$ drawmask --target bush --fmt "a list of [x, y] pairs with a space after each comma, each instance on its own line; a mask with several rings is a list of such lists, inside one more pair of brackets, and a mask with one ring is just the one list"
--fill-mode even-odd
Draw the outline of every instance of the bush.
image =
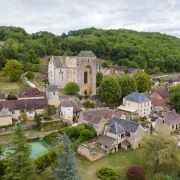
[[48, 105], [45, 109], [45, 118], [49, 120], [50, 120], [52, 116], [56, 114], [56, 112], [57, 108], [53, 105]]
[[89, 97], [89, 95], [85, 95], [84, 98], [86, 101]]
[[178, 180], [179, 178], [173, 176], [162, 174], [164, 173], [157, 173], [159, 174], [155, 174], [152, 179], [155, 180]]
[[119, 178], [120, 176], [117, 172], [110, 168], [106, 167], [99, 169], [96, 174], [97, 174], [97, 177], [103, 180], [114, 180]]
[[17, 96], [11, 92], [7, 97], [7, 100], [17, 100]]
[[95, 107], [95, 103], [94, 103], [90, 101], [85, 101], [83, 104], [84, 107], [86, 108], [90, 108], [94, 109]]
[[67, 95], [75, 95], [79, 92], [80, 88], [79, 85], [74, 82], [71, 82], [67, 84], [66, 85], [64, 89]]
[[57, 156], [55, 151], [51, 150], [53, 151], [48, 151], [50, 152], [43, 154], [45, 155], [40, 156], [36, 159], [34, 161], [36, 168], [37, 173], [39, 173], [46, 169], [48, 167], [52, 165], [55, 161]]
[[27, 79], [32, 80], [33, 80], [35, 76], [33, 72], [28, 71], [25, 75]]
[[48, 135], [44, 137], [44, 140], [48, 143], [52, 145], [54, 140], [55, 140], [56, 137], [57, 139], [58, 133], [59, 132], [53, 132]]
[[129, 180], [145, 180], [145, 174], [143, 169], [139, 167], [135, 166], [134, 167], [130, 167], [127, 171], [126, 174]]
[[79, 95], [79, 100], [82, 100], [83, 98], [83, 96], [81, 95]]

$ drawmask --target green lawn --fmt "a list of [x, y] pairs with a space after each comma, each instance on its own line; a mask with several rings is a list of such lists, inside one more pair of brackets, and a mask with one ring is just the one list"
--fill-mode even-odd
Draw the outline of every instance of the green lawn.
[[[121, 176], [120, 176], [119, 180], [127, 180], [126, 175], [126, 170], [131, 166], [138, 165], [136, 158], [139, 153], [140, 150], [130, 150], [124, 151], [126, 150], [122, 150], [118, 152], [107, 156], [102, 159], [92, 162], [79, 155], [77, 157], [77, 161], [79, 169], [80, 174], [82, 178], [82, 180], [99, 180], [96, 175], [96, 172], [99, 168], [107, 166], [112, 168], [116, 170], [120, 173]], [[41, 180], [50, 180], [51, 173], [49, 169], [47, 169], [39, 175], [40, 179]]]
[[4, 76], [2, 71], [0, 71], [0, 90], [1, 90], [7, 94], [9, 94], [11, 92], [17, 93], [23, 89], [23, 88], [27, 87], [27, 85], [20, 81], [18, 82], [11, 82], [9, 78], [6, 76]]

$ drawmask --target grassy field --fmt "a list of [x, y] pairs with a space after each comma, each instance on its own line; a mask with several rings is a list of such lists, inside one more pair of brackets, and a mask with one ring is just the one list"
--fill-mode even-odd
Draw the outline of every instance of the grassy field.
[[17, 93], [24, 88], [28, 86], [24, 83], [20, 81], [18, 82], [11, 82], [9, 78], [3, 75], [3, 73], [1, 70], [0, 75], [0, 89], [7, 94], [9, 94], [11, 92]]
[[[104, 158], [94, 162], [91, 162], [83, 157], [78, 155], [77, 157], [77, 161], [80, 174], [82, 178], [82, 180], [99, 180], [96, 175], [96, 172], [99, 168], [107, 166], [112, 168], [116, 170], [120, 173], [120, 177], [119, 180], [127, 180], [126, 175], [126, 171], [128, 167], [133, 166], [138, 164], [137, 162], [137, 158], [136, 158], [139, 153], [137, 152], [140, 150], [130, 150], [124, 151], [126, 150], [122, 150], [114, 154], [104, 157]], [[51, 172], [48, 168], [47, 170], [40, 174], [39, 179], [42, 180], [51, 180]]]

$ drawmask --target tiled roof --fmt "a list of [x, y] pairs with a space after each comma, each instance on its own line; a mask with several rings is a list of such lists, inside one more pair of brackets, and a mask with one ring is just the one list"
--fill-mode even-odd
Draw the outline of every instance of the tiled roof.
[[164, 107], [166, 103], [167, 102], [163, 99], [153, 98], [151, 100], [151, 104], [155, 106], [159, 106]]
[[82, 51], [76, 56], [81, 57], [95, 57], [96, 58], [95, 54], [91, 51]]
[[164, 88], [165, 89], [159, 89], [155, 91], [163, 98], [168, 98], [169, 97], [169, 93], [168, 89]]
[[116, 139], [113, 138], [105, 135], [104, 135], [100, 136], [100, 137], [96, 142], [106, 146], [109, 147], [113, 145], [115, 143]]
[[108, 130], [108, 132], [115, 134], [120, 134], [126, 132], [126, 130], [120, 125], [116, 122], [112, 123], [114, 124], [109, 125]]
[[64, 68], [70, 66], [68, 65], [72, 65], [76, 64], [76, 62], [73, 56], [53, 56], [50, 58], [52, 58], [54, 65], [58, 68]]
[[8, 109], [4, 108], [0, 111], [0, 117], [11, 116], [12, 114]]
[[164, 121], [169, 124], [180, 124], [180, 116], [174, 111], [167, 111], [169, 112], [165, 112], [163, 113], [164, 117]]
[[35, 97], [44, 97], [45, 96], [45, 92], [40, 91], [38, 88], [25, 88], [23, 91], [18, 94], [18, 98], [22, 98]]
[[5, 93], [0, 93], [0, 99], [5, 99]]
[[16, 110], [29, 110], [44, 109], [48, 104], [47, 99], [25, 99], [23, 100], [10, 100], [0, 101], [0, 109], [7, 108], [11, 111]]
[[124, 98], [129, 101], [138, 102], [136, 103], [147, 102], [151, 100], [147, 97], [146, 93], [142, 93], [134, 92], [125, 97]]
[[60, 111], [61, 111], [61, 107], [73, 107], [73, 112], [78, 112], [82, 111], [83, 106], [80, 101], [76, 99], [77, 100], [73, 99], [67, 99], [69, 100], [65, 100], [61, 101], [61, 102], [58, 108], [59, 110]]
[[[134, 132], [132, 133], [136, 132], [137, 128], [138, 130], [139, 124], [138, 123], [134, 121], [126, 120], [118, 118], [114, 118], [108, 122], [109, 127], [110, 126], [115, 123], [115, 122], [127, 131], [130, 132]], [[110, 131], [115, 132], [117, 131], [115, 129]], [[113, 127], [115, 128], [115, 126]]]

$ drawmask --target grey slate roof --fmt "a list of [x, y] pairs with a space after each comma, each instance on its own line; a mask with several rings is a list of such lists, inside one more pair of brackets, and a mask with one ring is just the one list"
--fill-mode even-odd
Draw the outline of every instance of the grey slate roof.
[[115, 143], [116, 139], [113, 138], [105, 135], [104, 135], [100, 136], [100, 137], [96, 142], [106, 146], [109, 147], [110, 147]]
[[95, 54], [91, 51], [82, 51], [76, 56], [81, 57], [95, 57], [96, 58]]
[[53, 92], [58, 91], [58, 86], [56, 85], [47, 85], [46, 89], [47, 89], [48, 92]]
[[0, 111], [0, 117], [11, 116], [12, 114], [8, 109], [4, 108]]
[[138, 102], [136, 103], [147, 102], [151, 100], [147, 97], [146, 93], [142, 93], [134, 92], [125, 97], [124, 98], [129, 101]]
[[[114, 118], [108, 122], [109, 127], [112, 127], [110, 128], [112, 133], [114, 132], [115, 135], [117, 133], [115, 132], [123, 131], [124, 128], [127, 132], [131, 132], [135, 133], [139, 126], [139, 124], [138, 123], [134, 121], [126, 120], [118, 118]], [[118, 130], [114, 128], [119, 128], [119, 130]], [[111, 125], [115, 124], [114, 125], [114, 126]]]
[[116, 122], [114, 122], [114, 123], [110, 125], [108, 131], [114, 134], [120, 134], [126, 132], [126, 130], [120, 125]]
[[169, 124], [180, 124], [180, 115], [179, 115], [174, 111], [168, 111], [163, 113], [164, 117], [164, 121]]
[[59, 107], [58, 106], [59, 111], [61, 111], [61, 107], [73, 107], [73, 112], [81, 112], [83, 107], [83, 106], [79, 100], [71, 99], [67, 99], [69, 100], [65, 100], [61, 101]]
[[44, 97], [45, 96], [45, 92], [41, 91], [37, 88], [27, 88], [23, 89], [18, 95], [18, 98], [22, 98], [35, 97]]

